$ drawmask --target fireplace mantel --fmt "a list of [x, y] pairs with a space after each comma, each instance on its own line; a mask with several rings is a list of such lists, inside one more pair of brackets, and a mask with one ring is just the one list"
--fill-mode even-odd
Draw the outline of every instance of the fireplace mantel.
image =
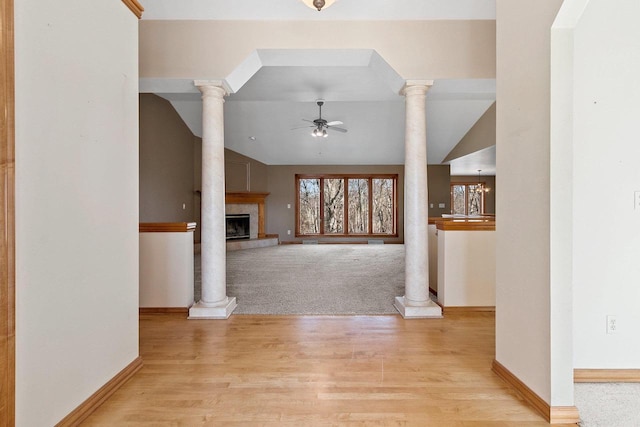
[[258, 204], [258, 238], [266, 238], [265, 227], [265, 198], [271, 193], [265, 192], [227, 192], [225, 195], [225, 204]]

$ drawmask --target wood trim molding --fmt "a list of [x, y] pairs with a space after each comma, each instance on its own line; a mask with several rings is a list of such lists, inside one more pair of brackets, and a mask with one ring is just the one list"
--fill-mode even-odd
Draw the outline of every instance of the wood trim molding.
[[15, 426], [15, 83], [14, 60], [14, 0], [0, 0], [0, 112], [0, 172], [0, 367], [0, 426]]
[[452, 306], [446, 307], [448, 306], [442, 306], [443, 314], [469, 314], [485, 312], [495, 313], [495, 306]]
[[551, 424], [577, 424], [580, 420], [577, 407], [573, 406], [560, 406], [552, 407], [505, 367], [494, 359], [492, 366], [492, 371], [502, 379], [523, 397], [525, 401], [529, 404], [545, 418], [545, 420]]
[[561, 425], [574, 424], [579, 425], [580, 419], [578, 410], [576, 406], [551, 406], [550, 408], [549, 423], [552, 424], [563, 424]]
[[136, 0], [122, 0], [123, 3], [135, 14], [138, 19], [140, 19], [144, 10], [144, 7]]
[[176, 223], [139, 223], [139, 232], [193, 232], [197, 226], [195, 222], [180, 222]]
[[266, 192], [226, 192], [225, 195], [225, 202], [228, 204], [245, 204], [264, 203], [265, 199], [270, 193]]
[[139, 307], [139, 314], [188, 314], [189, 310], [189, 307]]
[[[398, 188], [399, 174], [295, 174], [295, 238], [371, 238], [395, 238], [399, 237], [398, 226]], [[373, 212], [373, 180], [380, 179], [387, 179], [392, 180], [391, 196], [393, 205], [393, 228], [392, 233], [373, 233], [373, 215], [367, 215], [368, 219], [368, 233], [349, 233], [349, 215], [347, 214], [349, 203], [349, 198], [348, 191], [344, 192], [343, 199], [345, 210], [342, 233], [329, 233], [325, 232], [325, 211], [320, 208], [319, 217], [319, 229], [317, 233], [302, 233], [300, 229], [300, 181], [310, 179], [319, 180], [320, 188], [324, 188], [325, 181], [335, 179], [343, 181], [345, 188], [349, 185], [346, 181], [353, 179], [359, 179], [368, 181], [367, 195], [368, 212]], [[324, 205], [325, 192], [320, 190], [319, 197], [320, 206]]]
[[483, 218], [481, 219], [447, 219], [436, 221], [436, 226], [438, 230], [449, 231], [495, 231], [495, 219], [489, 218]]
[[574, 369], [574, 382], [577, 383], [591, 382], [595, 383], [602, 382], [615, 382], [636, 383], [640, 382], [640, 369]]
[[142, 368], [143, 364], [142, 359], [138, 357], [117, 374], [109, 381], [58, 423], [57, 422], [56, 427], [75, 427], [92, 414], [104, 402], [133, 376], [136, 372]]
[[442, 217], [428, 217], [428, 224], [436, 224], [437, 222], [442, 220]]

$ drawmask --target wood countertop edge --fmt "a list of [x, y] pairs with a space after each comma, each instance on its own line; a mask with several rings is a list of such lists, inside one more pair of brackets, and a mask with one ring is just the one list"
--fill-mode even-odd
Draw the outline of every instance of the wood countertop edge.
[[196, 226], [196, 222], [177, 222], [173, 223], [167, 222], [161, 223], [139, 223], [139, 232], [191, 232], [195, 230]]

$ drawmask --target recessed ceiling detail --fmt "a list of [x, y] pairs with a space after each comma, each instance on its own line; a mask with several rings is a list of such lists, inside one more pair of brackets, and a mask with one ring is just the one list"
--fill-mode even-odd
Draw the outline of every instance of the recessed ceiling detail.
[[[225, 147], [270, 165], [322, 164], [364, 165], [404, 163], [404, 97], [399, 94], [406, 81], [375, 51], [368, 49], [346, 49], [289, 50], [270, 49], [254, 51], [224, 79], [232, 90], [225, 103]], [[427, 94], [427, 155], [429, 164], [439, 164], [495, 100], [495, 79], [436, 80]], [[202, 108], [200, 94], [190, 79], [140, 79], [140, 91], [155, 93], [169, 100], [195, 135], [202, 136]], [[308, 129], [291, 130], [303, 125], [305, 120], [318, 114], [317, 99], [323, 99], [330, 108], [332, 120], [336, 118], [348, 125], [349, 133], [334, 133], [328, 138], [313, 138]], [[206, 79], [221, 76], [197, 76]], [[430, 76], [417, 76], [426, 79]]]
[[396, 99], [405, 81], [376, 51], [368, 49], [352, 49], [346, 50], [324, 49], [301, 50], [293, 49], [275, 50], [256, 50], [229, 75], [226, 80], [234, 93], [229, 99], [240, 101], [283, 101], [306, 102], [321, 98], [333, 101], [371, 101]]

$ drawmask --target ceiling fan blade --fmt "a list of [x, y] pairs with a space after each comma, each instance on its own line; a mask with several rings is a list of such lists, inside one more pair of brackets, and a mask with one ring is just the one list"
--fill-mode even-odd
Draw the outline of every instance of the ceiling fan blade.
[[341, 121], [332, 121], [325, 124], [328, 126], [333, 126], [345, 124]]
[[347, 133], [347, 129], [342, 128], [333, 126], [327, 126], [329, 129], [344, 133]]
[[313, 120], [303, 119], [302, 120], [306, 122], [315, 123]]
[[289, 129], [291, 130], [304, 129], [317, 127], [314, 125], [311, 126], [306, 126], [296, 127]]

